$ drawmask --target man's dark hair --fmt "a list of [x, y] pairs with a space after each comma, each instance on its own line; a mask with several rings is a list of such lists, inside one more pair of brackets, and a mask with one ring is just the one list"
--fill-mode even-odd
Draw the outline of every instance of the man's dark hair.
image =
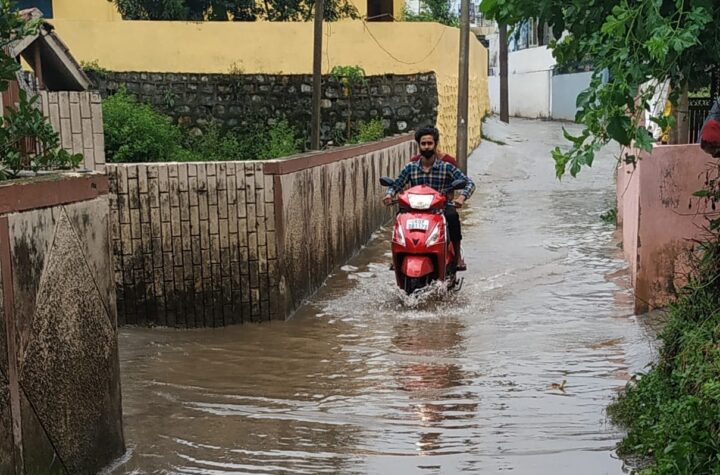
[[439, 142], [439, 133], [438, 129], [431, 125], [427, 125], [418, 129], [415, 134], [415, 139], [418, 144], [422, 136], [431, 135], [436, 143]]

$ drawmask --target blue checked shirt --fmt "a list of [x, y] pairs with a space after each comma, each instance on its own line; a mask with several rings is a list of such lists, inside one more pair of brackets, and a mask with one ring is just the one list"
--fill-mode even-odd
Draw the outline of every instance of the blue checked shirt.
[[408, 184], [411, 186], [426, 185], [442, 193], [447, 193], [452, 182], [458, 179], [463, 179], [467, 181], [467, 186], [460, 192], [467, 200], [472, 195], [475, 189], [475, 183], [460, 170], [451, 164], [436, 158], [429, 172], [424, 172], [422, 168], [421, 161], [411, 162], [404, 167], [399, 176], [392, 185], [387, 189], [387, 195], [393, 195], [405, 189]]

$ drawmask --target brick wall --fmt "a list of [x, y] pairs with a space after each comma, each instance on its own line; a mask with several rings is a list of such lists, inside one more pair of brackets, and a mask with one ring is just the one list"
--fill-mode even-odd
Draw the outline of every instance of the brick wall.
[[84, 157], [84, 168], [96, 171], [104, 171], [105, 166], [104, 133], [101, 102], [101, 96], [96, 92], [83, 92], [65, 91], [57, 92], [39, 91], [40, 104], [45, 116], [49, 118], [54, 129], [60, 136], [62, 147], [72, 153], [82, 153]]
[[278, 317], [278, 311], [270, 302], [277, 303], [277, 266], [272, 179], [263, 175], [261, 162], [210, 162], [204, 163], [107, 165], [111, 194], [111, 216], [116, 282], [118, 286], [118, 311], [120, 324], [155, 324], [176, 327], [210, 327], [250, 321], [260, 321]]
[[269, 161], [172, 163], [154, 164], [107, 164], [107, 171], [111, 190], [110, 215], [119, 324], [157, 325], [186, 328], [220, 326], [285, 318], [319, 287], [334, 267], [345, 262], [393, 212], [380, 204], [381, 190], [377, 179], [384, 174], [395, 175], [414, 150], [414, 141], [406, 135], [375, 143]]

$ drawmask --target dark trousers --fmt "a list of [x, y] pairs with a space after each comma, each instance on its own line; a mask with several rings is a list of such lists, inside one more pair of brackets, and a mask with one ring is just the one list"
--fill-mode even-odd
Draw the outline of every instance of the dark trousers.
[[447, 221], [448, 231], [450, 239], [456, 249], [456, 253], [459, 248], [459, 244], [462, 238], [461, 229], [460, 218], [456, 208], [453, 206], [446, 206], [444, 213]]

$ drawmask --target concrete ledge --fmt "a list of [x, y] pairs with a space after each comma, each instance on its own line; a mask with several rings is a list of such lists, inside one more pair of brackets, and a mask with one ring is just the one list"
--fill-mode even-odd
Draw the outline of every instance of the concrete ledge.
[[393, 137], [370, 143], [357, 145], [351, 145], [327, 151], [320, 151], [297, 155], [281, 159], [270, 160], [265, 162], [263, 172], [267, 175], [284, 175], [319, 166], [326, 165], [358, 156], [365, 155], [401, 144], [414, 139], [414, 134], [410, 133]]
[[30, 178], [23, 178], [0, 183], [0, 214], [9, 213], [73, 203], [96, 198], [108, 193], [108, 181], [105, 175], [95, 172], [84, 174], [70, 172], [66, 173], [42, 175]]

